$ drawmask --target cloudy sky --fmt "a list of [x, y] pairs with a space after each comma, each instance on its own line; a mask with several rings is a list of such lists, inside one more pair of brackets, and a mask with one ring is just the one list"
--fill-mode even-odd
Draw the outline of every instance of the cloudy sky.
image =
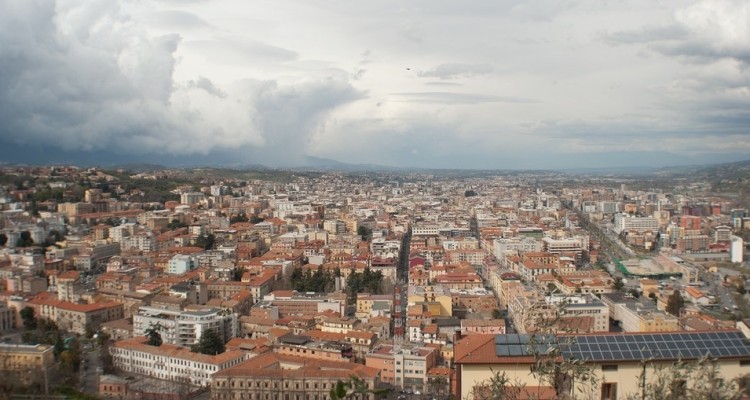
[[0, 161], [145, 161], [178, 164], [259, 164], [294, 167], [310, 156], [349, 162], [411, 167], [474, 168], [556, 168], [676, 165], [750, 159], [750, 4], [745, 0], [674, 1], [670, 0], [539, 0], [415, 1], [288, 0], [0, 0]]

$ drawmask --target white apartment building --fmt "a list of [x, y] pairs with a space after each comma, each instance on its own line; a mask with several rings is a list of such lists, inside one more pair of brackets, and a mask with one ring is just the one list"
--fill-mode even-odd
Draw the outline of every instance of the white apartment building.
[[744, 260], [744, 242], [742, 238], [737, 236], [731, 236], [730, 239], [731, 244], [730, 245], [730, 258], [731, 262], [736, 263], [742, 263]]
[[640, 233], [647, 231], [655, 232], [659, 230], [659, 222], [657, 218], [651, 217], [637, 217], [622, 213], [615, 214], [614, 231], [619, 234], [628, 231], [634, 231]]
[[177, 254], [170, 259], [168, 263], [168, 268], [167, 272], [170, 274], [183, 274], [187, 272], [191, 271], [196, 268], [197, 263], [195, 257], [189, 255], [181, 254]]
[[505, 251], [536, 252], [542, 251], [542, 242], [532, 237], [514, 237], [512, 238], [496, 238], [493, 243], [493, 255], [498, 259], [503, 259]]
[[122, 251], [123, 250], [136, 249], [143, 252], [151, 252], [156, 250], [156, 242], [155, 235], [151, 232], [140, 232], [132, 236], [124, 238], [120, 241]]
[[387, 240], [383, 237], [373, 238], [370, 245], [372, 255], [376, 257], [389, 258], [389, 257], [393, 258], [398, 257], [400, 250], [401, 246], [401, 242], [398, 240]]
[[577, 236], [572, 238], [558, 239], [547, 237], [542, 238], [542, 251], [558, 254], [563, 253], [579, 253], [588, 249], [588, 237], [581, 236]]
[[218, 332], [226, 341], [237, 335], [238, 327], [237, 314], [218, 308], [206, 308], [199, 310], [171, 310], [143, 305], [133, 316], [133, 336], [144, 336], [147, 329], [159, 325], [161, 329], [160, 334], [164, 343], [182, 346], [190, 346], [197, 343], [204, 332], [211, 330]]
[[565, 316], [588, 316], [593, 318], [594, 322], [594, 332], [609, 332], [609, 307], [593, 295], [574, 296], [560, 295], [545, 296], [545, 302], [550, 305], [562, 305], [562, 314]]
[[115, 367], [127, 372], [175, 382], [183, 382], [205, 387], [209, 385], [213, 374], [220, 371], [245, 361], [248, 357], [247, 353], [239, 350], [227, 351], [217, 355], [208, 355], [192, 352], [187, 348], [166, 344], [159, 346], [151, 346], [146, 343], [147, 338], [141, 337], [116, 342], [110, 348], [110, 353]]
[[419, 226], [415, 226], [413, 229], [412, 234], [413, 236], [438, 235], [439, 231], [439, 230], [438, 226], [432, 225], [423, 225]]
[[205, 195], [200, 192], [185, 192], [187, 193], [182, 193], [180, 199], [180, 203], [187, 205], [196, 204], [201, 202], [205, 199]]

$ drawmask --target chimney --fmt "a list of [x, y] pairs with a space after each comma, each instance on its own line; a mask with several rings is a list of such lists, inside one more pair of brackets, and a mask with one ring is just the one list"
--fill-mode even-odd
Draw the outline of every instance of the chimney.
[[454, 343], [457, 343], [462, 337], [461, 329], [460, 327], [456, 327], [455, 329], [454, 327]]

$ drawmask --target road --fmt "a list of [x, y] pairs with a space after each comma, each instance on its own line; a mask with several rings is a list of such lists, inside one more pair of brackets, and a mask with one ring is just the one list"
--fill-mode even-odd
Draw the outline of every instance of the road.
[[90, 341], [94, 349], [88, 350], [83, 350], [82, 358], [81, 379], [80, 378], [82, 392], [94, 394], [98, 393], [99, 379], [101, 372], [101, 363], [99, 355], [100, 347], [96, 345], [96, 341]]

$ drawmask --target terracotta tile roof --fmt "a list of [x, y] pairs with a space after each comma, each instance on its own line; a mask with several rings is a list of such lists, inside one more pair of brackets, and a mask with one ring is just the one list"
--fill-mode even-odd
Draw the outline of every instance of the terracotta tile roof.
[[495, 342], [495, 335], [475, 334], [470, 334], [463, 337], [455, 344], [454, 351], [454, 362], [457, 364], [528, 364], [534, 363], [534, 356], [502, 357], [496, 355]]
[[58, 275], [57, 279], [60, 280], [62, 279], [73, 280], [79, 279], [80, 275], [77, 271], [73, 270], [69, 271], [66, 271]]
[[[293, 377], [316, 377], [347, 380], [351, 374], [362, 378], [373, 379], [379, 375], [381, 370], [359, 364], [307, 358], [279, 354], [270, 352], [257, 356], [237, 365], [215, 373], [213, 377], [266, 377], [270, 378]], [[297, 369], [282, 369], [278, 366], [282, 365], [297, 365]]]

